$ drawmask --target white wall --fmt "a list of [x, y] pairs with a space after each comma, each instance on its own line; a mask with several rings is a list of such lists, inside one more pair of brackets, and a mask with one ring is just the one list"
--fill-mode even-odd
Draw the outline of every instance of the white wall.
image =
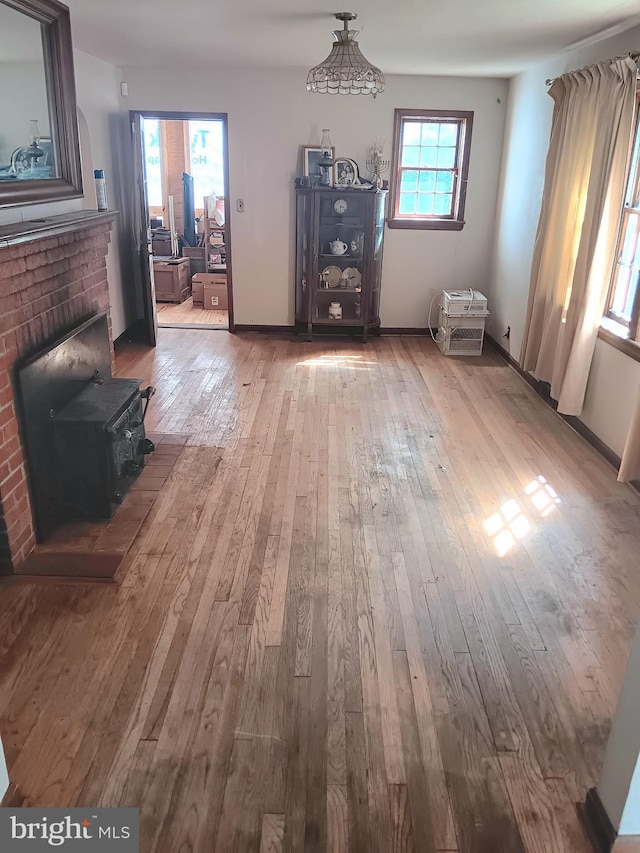
[[[87, 122], [83, 142], [88, 138], [91, 149], [91, 159], [95, 168], [104, 168], [110, 191], [109, 206], [123, 211], [114, 224], [107, 261], [113, 330], [114, 337], [120, 335], [135, 318], [135, 297], [129, 273], [131, 266], [126, 255], [129, 250], [125, 197], [120, 179], [120, 170], [117, 166], [127, 131], [126, 113], [123, 109], [119, 89], [120, 76], [117, 68], [75, 49], [74, 58], [78, 107]], [[88, 203], [84, 203], [83, 199], [42, 204], [0, 208], [0, 225], [77, 211], [87, 207], [95, 207], [95, 191], [90, 174], [89, 183], [83, 174]]]
[[638, 724], [638, 707], [640, 707], [640, 630], [637, 630], [628, 662], [622, 689], [607, 745], [601, 776], [597, 787], [600, 798], [614, 827], [621, 835], [640, 835], [640, 770], [639, 766], [640, 744], [640, 728]]
[[[231, 209], [235, 320], [241, 324], [292, 324], [294, 319], [294, 178], [301, 173], [300, 145], [320, 143], [322, 127], [329, 128], [337, 156], [351, 156], [363, 169], [369, 145], [379, 136], [386, 140], [385, 153], [391, 154], [394, 108], [462, 109], [475, 111], [466, 213], [467, 224], [462, 232], [386, 231], [384, 255], [381, 316], [383, 326], [427, 326], [430, 296], [445, 287], [475, 287], [482, 290], [488, 286], [507, 85], [505, 80], [390, 76], [386, 91], [378, 97], [316, 95], [306, 92], [304, 71], [266, 72], [125, 68], [122, 75], [129, 85], [128, 109], [227, 112], [229, 117]], [[235, 200], [245, 199], [245, 213], [235, 213]]]
[[0, 740], [0, 801], [2, 800], [9, 786], [9, 779], [5, 756], [1, 739]]
[[[488, 296], [491, 313], [486, 329], [519, 360], [526, 315], [530, 270], [544, 181], [544, 170], [552, 116], [552, 99], [548, 96], [545, 80], [571, 70], [640, 48], [640, 28], [634, 28], [625, 33], [579, 50], [569, 51], [510, 80], [500, 194], [492, 269]], [[617, 454], [621, 455], [640, 384], [640, 363], [598, 340], [581, 420]], [[512, 327], [509, 343], [502, 337], [507, 327]]]
[[[127, 122], [120, 95], [120, 71], [113, 66], [101, 60], [76, 50], [74, 54], [77, 102], [86, 122], [90, 143], [90, 161], [93, 169], [105, 169], [109, 207], [120, 211], [112, 230], [107, 262], [112, 322], [114, 338], [118, 337], [135, 318], [135, 299], [131, 269], [128, 253], [130, 249], [127, 212], [129, 198], [124, 194], [120, 177], [120, 166], [119, 159], [122, 155], [123, 139], [127, 132]], [[96, 209], [95, 187], [91, 168], [83, 169], [83, 177], [85, 196], [85, 207]]]
[[619, 831], [620, 836], [640, 836], [640, 756], [635, 767], [628, 793], [627, 799], [620, 824]]
[[640, 381], [640, 363], [602, 340], [598, 339], [590, 373], [581, 420], [612, 450], [621, 458], [628, 430], [635, 409]]

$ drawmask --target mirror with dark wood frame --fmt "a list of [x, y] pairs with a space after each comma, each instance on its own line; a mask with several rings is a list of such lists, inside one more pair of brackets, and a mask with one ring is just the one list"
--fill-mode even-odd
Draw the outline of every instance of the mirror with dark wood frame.
[[82, 186], [69, 8], [55, 0], [0, 0], [0, 207], [70, 199], [82, 196]]

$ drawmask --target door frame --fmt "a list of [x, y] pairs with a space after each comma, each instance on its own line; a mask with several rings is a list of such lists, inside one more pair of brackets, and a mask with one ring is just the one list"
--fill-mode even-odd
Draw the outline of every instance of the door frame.
[[[133, 126], [136, 116], [145, 119], [152, 119], [182, 121], [196, 120], [205, 121], [222, 121], [223, 157], [223, 171], [225, 183], [225, 224], [227, 244], [226, 249], [227, 285], [229, 332], [235, 334], [235, 327], [233, 301], [233, 245], [231, 229], [231, 198], [229, 176], [228, 114], [221, 112], [207, 112], [183, 110], [173, 111], [140, 109], [129, 111], [130, 122]], [[153, 302], [153, 311], [156, 316], [157, 311], [154, 297]], [[144, 161], [141, 165], [146, 175]], [[143, 298], [148, 298], [148, 294], [143, 294]], [[145, 184], [145, 205], [146, 203], [146, 188]]]

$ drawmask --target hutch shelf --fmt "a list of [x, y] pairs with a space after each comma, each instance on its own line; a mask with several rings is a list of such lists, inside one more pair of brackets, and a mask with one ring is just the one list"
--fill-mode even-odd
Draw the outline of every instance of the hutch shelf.
[[360, 332], [365, 343], [369, 333], [379, 335], [380, 325], [379, 311], [386, 191], [323, 187], [319, 188], [296, 188], [296, 326], [301, 331], [306, 331], [309, 341], [320, 326], [327, 331]]

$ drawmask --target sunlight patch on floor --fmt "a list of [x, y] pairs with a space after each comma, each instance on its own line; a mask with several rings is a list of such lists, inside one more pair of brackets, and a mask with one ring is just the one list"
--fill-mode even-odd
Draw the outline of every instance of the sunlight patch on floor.
[[358, 368], [375, 364], [373, 361], [364, 361], [362, 355], [346, 355], [330, 354], [314, 357], [297, 363], [297, 366], [314, 366], [329, 367]]
[[[497, 554], [502, 557], [530, 532], [531, 524], [517, 500], [511, 498], [495, 513], [485, 520], [483, 526], [492, 543]], [[543, 518], [547, 517], [561, 500], [555, 491], [543, 476], [539, 475], [536, 479], [531, 481], [524, 490], [532, 505]]]

